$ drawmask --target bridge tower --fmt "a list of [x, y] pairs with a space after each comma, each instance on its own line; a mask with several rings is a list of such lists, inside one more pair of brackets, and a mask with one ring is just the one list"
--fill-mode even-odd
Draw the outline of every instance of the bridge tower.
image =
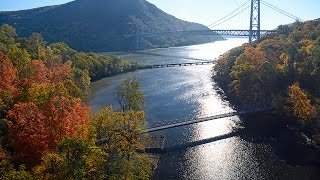
[[260, 0], [251, 0], [251, 10], [250, 21], [249, 38], [249, 43], [250, 43], [254, 40], [260, 40]]

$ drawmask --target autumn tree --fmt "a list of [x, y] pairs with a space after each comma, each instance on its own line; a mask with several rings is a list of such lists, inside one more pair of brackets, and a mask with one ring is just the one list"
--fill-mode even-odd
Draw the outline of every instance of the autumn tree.
[[38, 107], [33, 103], [19, 103], [14, 105], [14, 108], [8, 112], [8, 116], [10, 128], [11, 137], [13, 138], [14, 142], [13, 146], [17, 152], [18, 159], [23, 163], [30, 165], [34, 165], [39, 162], [41, 158], [43, 153], [48, 149], [48, 143], [49, 143], [48, 139], [50, 136], [49, 132], [50, 128], [46, 124], [46, 118]]
[[31, 63], [26, 66], [22, 71], [22, 76], [21, 80], [22, 86], [30, 86], [35, 83], [49, 83], [48, 74], [48, 69], [43, 61], [39, 60], [32, 60]]
[[[13, 65], [1, 51], [0, 52], [0, 111], [5, 111], [12, 107], [14, 100], [13, 100], [18, 90], [16, 84], [16, 76], [17, 72], [14, 66]], [[0, 112], [1, 116], [2, 112]]]
[[[150, 162], [143, 157], [138, 154], [137, 149], [143, 151], [144, 148], [140, 141], [141, 136], [140, 133], [143, 126], [145, 122], [144, 113], [141, 111], [136, 112], [132, 111], [124, 112], [113, 112], [111, 107], [107, 107], [99, 111], [94, 117], [93, 122], [93, 126], [95, 130], [98, 143], [102, 145], [102, 149], [108, 154], [107, 169], [108, 178], [125, 179], [133, 179], [131, 178], [140, 173], [141, 174], [150, 175]], [[145, 167], [140, 169], [139, 167]]]
[[298, 83], [295, 83], [289, 87], [289, 96], [291, 101], [293, 105], [293, 110], [294, 114], [298, 119], [302, 125], [306, 125], [312, 119], [316, 116], [317, 112], [316, 113], [316, 109], [311, 103], [311, 102], [306, 94], [307, 93], [300, 88]]
[[14, 82], [16, 79], [16, 74], [17, 72], [14, 66], [2, 52], [0, 52], [0, 91], [8, 91], [12, 93], [17, 90], [16, 89]]
[[63, 97], [52, 97], [44, 109], [44, 113], [47, 119], [46, 122], [48, 127], [50, 127], [49, 145], [49, 149], [55, 149], [62, 140], [66, 137], [77, 137], [82, 138], [86, 140], [89, 132], [89, 120], [88, 118], [89, 108], [81, 103], [80, 99], [70, 99]]
[[52, 152], [48, 153], [42, 158], [42, 162], [37, 166], [33, 169], [34, 174], [40, 179], [98, 179], [103, 179], [107, 176], [105, 170], [106, 166], [107, 154], [98, 147], [94, 147], [90, 146], [81, 139], [77, 138], [72, 138], [66, 137], [61, 143], [58, 148], [58, 152]]

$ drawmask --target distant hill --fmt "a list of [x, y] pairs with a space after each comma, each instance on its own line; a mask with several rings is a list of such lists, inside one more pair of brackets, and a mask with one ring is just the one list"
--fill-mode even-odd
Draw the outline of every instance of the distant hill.
[[[28, 36], [34, 32], [40, 33], [48, 43], [58, 42], [62, 41], [68, 44], [73, 48], [78, 50], [99, 52], [104, 51], [116, 51], [131, 50], [135, 49], [135, 38], [124, 38], [123, 35], [131, 34], [135, 34], [138, 26], [139, 33], [172, 31], [181, 30], [204, 30], [208, 29], [207, 27], [196, 23], [192, 23], [178, 19], [164, 12], [152, 4], [144, 0], [77, 0], [63, 5], [45, 7], [27, 10], [7, 12], [0, 12], [0, 25], [6, 23], [15, 27], [19, 36]], [[159, 47], [178, 46], [205, 43], [223, 38], [220, 36], [177, 36], [170, 36], [139, 38], [139, 46], [143, 49]]]

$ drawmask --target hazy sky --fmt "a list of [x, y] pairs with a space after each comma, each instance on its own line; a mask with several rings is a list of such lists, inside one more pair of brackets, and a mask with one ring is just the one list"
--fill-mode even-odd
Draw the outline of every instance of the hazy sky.
[[[154, 4], [158, 7], [166, 12], [184, 20], [196, 22], [208, 25], [218, 20], [249, 0], [148, 0], [149, 2]], [[320, 18], [320, 0], [263, 0], [290, 13], [304, 20]], [[0, 11], [6, 11], [27, 9], [49, 5], [63, 4], [72, 0], [0, 0]], [[261, 5], [261, 23], [262, 29], [272, 29], [276, 27], [280, 24], [285, 24], [293, 22], [293, 20], [275, 11], [264, 5]], [[249, 24], [249, 8], [235, 18], [219, 26], [213, 28], [215, 29], [239, 29], [248, 28]]]

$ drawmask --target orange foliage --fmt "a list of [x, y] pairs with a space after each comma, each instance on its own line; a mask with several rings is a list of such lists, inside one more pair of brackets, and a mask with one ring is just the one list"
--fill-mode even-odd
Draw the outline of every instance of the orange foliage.
[[81, 103], [80, 99], [75, 99], [71, 100], [67, 98], [63, 97], [53, 97], [44, 109], [44, 113], [47, 118], [47, 126], [50, 127], [50, 149], [55, 149], [59, 143], [63, 140], [64, 137], [80, 137], [86, 139], [88, 133], [89, 121], [88, 117], [89, 108]]
[[46, 151], [48, 147], [48, 137], [49, 137], [48, 133], [49, 127], [46, 126], [46, 118], [41, 111], [34, 103], [30, 102], [31, 103], [19, 103], [15, 104], [13, 108], [8, 113], [8, 119], [12, 121], [9, 123], [10, 127], [10, 133], [14, 141], [14, 146], [16, 150], [20, 160], [24, 163], [30, 164], [34, 164], [40, 160], [44, 151]]
[[316, 117], [316, 108], [312, 105], [310, 100], [307, 95], [305, 91], [301, 89], [298, 83], [295, 83], [289, 87], [289, 97], [293, 104], [293, 108], [294, 114], [301, 122], [304, 125], [312, 119]]
[[3, 91], [8, 91], [12, 93], [13, 93], [17, 90], [15, 86], [16, 74], [17, 72], [14, 66], [13, 65], [1, 51], [0, 52], [0, 92]]
[[34, 102], [26, 103], [21, 103], [15, 104], [13, 109], [8, 112], [8, 118], [10, 121], [10, 128], [11, 136], [14, 141], [14, 147], [20, 156], [18, 157], [20, 161], [29, 165], [34, 165], [39, 163], [43, 154], [48, 151], [54, 151], [65, 137], [78, 137], [86, 139], [89, 132], [89, 121], [88, 117], [89, 108], [84, 105], [77, 99], [73, 100], [63, 97], [53, 97], [43, 110], [39, 108]]
[[248, 62], [254, 66], [254, 67], [258, 68], [263, 62], [267, 61], [266, 54], [258, 48], [254, 48], [250, 46], [246, 46], [245, 49], [244, 53], [237, 58], [238, 63]]
[[42, 60], [32, 60], [30, 64], [25, 67], [22, 72], [23, 81], [22, 79], [22, 81], [23, 85], [28, 86], [29, 86], [34, 83], [48, 83], [49, 81], [47, 74], [48, 74], [48, 69]]
[[48, 68], [46, 65], [43, 61], [39, 60], [32, 60], [30, 64], [25, 67], [23, 71], [23, 85], [30, 85], [36, 83], [40, 84], [43, 83], [59, 83], [65, 80], [70, 79], [71, 75], [71, 64], [69, 63], [62, 64], [59, 62], [49, 62], [48, 64]]
[[[14, 147], [17, 152], [19, 161], [25, 163], [31, 167], [40, 161], [44, 153], [51, 151], [55, 151], [57, 147], [65, 137], [76, 137], [86, 139], [89, 132], [89, 120], [88, 118], [89, 108], [81, 103], [81, 100], [67, 95], [63, 86], [63, 81], [67, 80], [71, 78], [71, 64], [67, 63], [63, 64], [59, 63], [50, 62], [46, 65], [43, 61], [38, 60], [34, 60], [22, 70], [22, 74], [20, 80], [21, 86], [16, 87], [21, 91], [26, 91], [28, 98], [20, 97], [20, 100], [29, 103], [16, 102], [12, 109], [8, 111], [8, 120], [10, 120], [10, 132], [11, 136], [14, 141]], [[1, 77], [0, 88], [6, 90], [13, 90], [16, 72], [12, 64], [2, 54], [1, 58], [0, 71]]]
[[53, 83], [57, 83], [62, 82], [62, 81], [70, 78], [71, 76], [71, 64], [69, 63], [61, 64], [60, 62], [56, 62], [52, 61], [50, 63], [49, 61], [48, 76], [49, 80]]

